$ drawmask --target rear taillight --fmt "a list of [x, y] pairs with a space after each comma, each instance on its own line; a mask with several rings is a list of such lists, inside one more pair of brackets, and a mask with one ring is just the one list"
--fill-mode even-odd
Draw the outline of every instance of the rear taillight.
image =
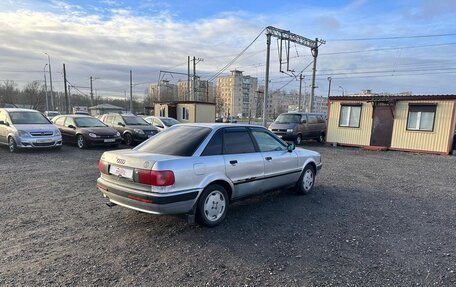
[[155, 186], [169, 186], [174, 184], [175, 183], [175, 179], [174, 174], [172, 171], [166, 171], [144, 170], [138, 170], [138, 182], [144, 184]]
[[102, 160], [99, 160], [99, 162], [98, 167], [100, 172], [103, 173], [104, 171], [104, 165]]

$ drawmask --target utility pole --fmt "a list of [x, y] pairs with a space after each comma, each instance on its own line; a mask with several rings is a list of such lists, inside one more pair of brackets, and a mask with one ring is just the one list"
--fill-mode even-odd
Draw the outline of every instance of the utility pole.
[[67, 87], [66, 70], [65, 64], [63, 64], [64, 83], [65, 99], [65, 110], [66, 114], [69, 114], [69, 103]]
[[316, 38], [315, 41], [315, 45], [312, 49], [311, 47], [311, 52], [313, 57], [313, 61], [312, 80], [311, 93], [309, 103], [309, 112], [313, 112], [314, 99], [315, 87], [316, 66], [317, 62], [318, 50], [318, 38]]
[[94, 77], [90, 76], [90, 93], [91, 99], [90, 103], [92, 107], [94, 105], [93, 92], [93, 88], [92, 81], [93, 83], [93, 78]]
[[44, 80], [45, 96], [46, 110], [49, 111], [49, 107], [48, 96], [47, 89], [46, 72], [46, 68], [48, 65], [47, 63], [44, 67], [43, 72], [44, 76]]
[[190, 56], [188, 56], [188, 72], [187, 87], [187, 99], [183, 99], [185, 100], [189, 100], [190, 98]]
[[302, 94], [302, 81], [304, 78], [304, 77], [301, 72], [299, 79], [300, 79], [299, 92], [298, 107], [298, 111], [301, 111]]
[[328, 84], [328, 100], [330, 96], [331, 87], [331, 83], [332, 79], [333, 78], [329, 77], [327, 78], [329, 83]]
[[132, 90], [133, 86], [132, 81], [132, 70], [130, 70], [130, 113], [133, 113], [133, 99]]
[[54, 110], [55, 110], [54, 99], [53, 87], [52, 80], [51, 63], [49, 54], [47, 53], [45, 53], [48, 57], [49, 70], [50, 86], [51, 105], [51, 109]]
[[68, 105], [70, 108], [71, 104], [71, 86], [72, 85], [68, 84]]
[[195, 101], [196, 95], [196, 59], [197, 58], [193, 57], [193, 73], [192, 90], [192, 99], [190, 100]]
[[267, 37], [267, 42], [266, 40], [267, 45], [266, 58], [265, 87], [263, 101], [263, 121], [262, 123], [265, 128], [266, 126], [266, 118], [267, 114], [266, 110], [267, 106], [268, 90], [269, 82], [269, 73], [270, 55], [271, 35], [272, 34], [268, 32], [266, 35]]

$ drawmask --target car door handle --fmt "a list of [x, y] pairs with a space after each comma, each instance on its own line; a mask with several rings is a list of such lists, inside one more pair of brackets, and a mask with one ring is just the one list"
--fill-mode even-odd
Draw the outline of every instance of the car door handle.
[[270, 161], [272, 160], [272, 157], [265, 157], [265, 160]]
[[239, 162], [236, 160], [231, 160], [230, 163], [231, 165], [235, 165]]

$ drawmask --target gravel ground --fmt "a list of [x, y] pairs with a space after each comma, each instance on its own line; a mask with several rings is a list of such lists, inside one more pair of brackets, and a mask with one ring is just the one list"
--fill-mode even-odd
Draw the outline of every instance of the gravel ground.
[[213, 229], [187, 224], [183, 218], [168, 216], [154, 216], [118, 207], [108, 208], [94, 185], [98, 176], [97, 163], [103, 149], [79, 150], [75, 147], [65, 145], [60, 152], [38, 151], [9, 154], [5, 148], [0, 148], [0, 190], [2, 198], [0, 202], [0, 285], [11, 286], [63, 286], [107, 285], [112, 286], [142, 285], [155, 286], [322, 286], [456, 286], [456, 197], [455, 184], [456, 156], [419, 155], [399, 152], [370, 152], [357, 149], [326, 147], [308, 143], [304, 146], [322, 153], [324, 166], [317, 178], [316, 189], [309, 196], [297, 196], [291, 191], [278, 191], [233, 204], [224, 223]]

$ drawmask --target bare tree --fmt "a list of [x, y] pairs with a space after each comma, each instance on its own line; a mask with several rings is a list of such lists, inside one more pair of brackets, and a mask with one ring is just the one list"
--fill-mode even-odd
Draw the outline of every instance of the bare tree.
[[25, 104], [29, 104], [30, 108], [33, 109], [38, 109], [43, 106], [44, 100], [44, 94], [42, 93], [42, 89], [39, 81], [34, 81], [29, 83], [24, 87], [23, 94], [24, 97], [23, 102]]

